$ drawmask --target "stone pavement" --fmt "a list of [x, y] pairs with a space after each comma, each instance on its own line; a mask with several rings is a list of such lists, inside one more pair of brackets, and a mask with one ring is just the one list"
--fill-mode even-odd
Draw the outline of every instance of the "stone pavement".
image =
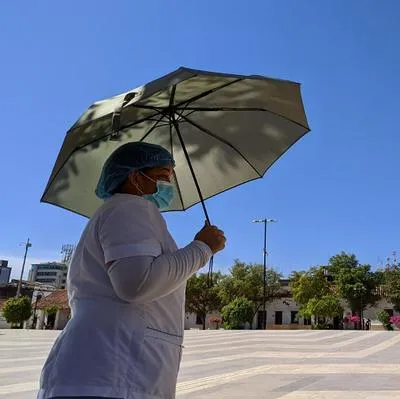
[[[393, 332], [325, 331], [193, 331], [186, 331], [184, 352], [177, 390], [177, 399], [217, 398], [316, 399], [369, 399], [400, 398], [400, 333]], [[41, 367], [58, 332], [48, 331], [14, 330], [0, 330], [0, 399], [31, 399], [36, 397], [37, 383]]]

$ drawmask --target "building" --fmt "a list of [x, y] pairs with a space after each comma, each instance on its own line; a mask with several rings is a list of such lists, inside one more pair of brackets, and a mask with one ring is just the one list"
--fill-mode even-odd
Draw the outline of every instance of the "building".
[[[313, 320], [302, 317], [299, 314], [300, 306], [293, 300], [288, 279], [281, 279], [281, 291], [271, 300], [266, 303], [266, 329], [311, 329]], [[363, 313], [363, 318], [372, 320], [374, 329], [382, 329], [381, 323], [377, 319], [377, 313], [383, 309], [391, 316], [396, 315], [400, 315], [400, 312], [395, 311], [393, 305], [384, 298], [383, 298], [372, 307], [367, 307]], [[185, 329], [203, 329], [202, 320], [198, 315], [186, 313], [185, 318]], [[259, 329], [263, 329], [263, 313], [261, 303], [259, 309], [254, 316], [252, 324], [244, 326], [244, 328]], [[206, 315], [206, 329], [213, 329], [217, 326], [212, 322], [216, 317], [221, 318], [217, 311]], [[342, 317], [336, 317], [331, 320], [327, 320], [335, 330], [341, 328]], [[344, 311], [343, 317], [352, 313], [347, 304], [344, 300], [342, 304]], [[347, 328], [354, 328], [354, 326], [347, 326]]]
[[48, 262], [46, 263], [32, 264], [28, 279], [30, 282], [34, 282], [46, 284], [51, 285], [57, 288], [65, 288], [66, 284], [67, 274], [68, 268], [67, 264], [60, 262]]
[[[37, 329], [43, 329], [62, 330], [66, 325], [70, 317], [70, 310], [68, 300], [68, 294], [66, 289], [58, 289], [50, 293], [45, 293], [40, 299], [35, 301], [34, 312], [34, 317], [35, 321], [33, 327]], [[36, 293], [36, 298], [38, 297], [38, 293]]]
[[8, 267], [8, 260], [0, 260], [0, 285], [4, 285], [9, 283], [10, 279], [11, 271], [11, 267]]

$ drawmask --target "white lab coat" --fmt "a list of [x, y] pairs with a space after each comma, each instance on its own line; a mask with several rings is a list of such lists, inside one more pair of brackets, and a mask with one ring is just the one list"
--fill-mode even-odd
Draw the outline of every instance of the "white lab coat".
[[178, 249], [168, 231], [164, 219], [154, 204], [140, 197], [118, 193], [101, 207], [88, 224], [77, 247], [68, 272], [68, 286], [72, 317], [56, 342], [42, 371], [39, 399], [46, 399], [55, 396], [97, 396], [130, 399], [174, 398], [176, 382], [181, 358], [184, 324], [184, 298], [186, 284], [183, 284], [171, 293], [148, 303], [131, 303], [121, 300], [114, 291], [105, 264], [111, 261], [134, 256], [158, 256], [164, 253], [172, 253]]

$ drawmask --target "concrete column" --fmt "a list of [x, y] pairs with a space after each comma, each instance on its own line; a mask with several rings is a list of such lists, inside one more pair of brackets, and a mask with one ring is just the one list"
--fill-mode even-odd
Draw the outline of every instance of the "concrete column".
[[43, 329], [44, 324], [45, 320], [45, 314], [44, 310], [41, 310], [41, 309], [37, 311], [38, 315], [37, 323], [36, 325], [36, 329], [40, 330]]

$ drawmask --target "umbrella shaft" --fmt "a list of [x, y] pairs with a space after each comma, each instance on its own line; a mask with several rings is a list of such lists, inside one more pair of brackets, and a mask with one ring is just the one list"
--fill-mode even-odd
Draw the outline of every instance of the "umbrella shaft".
[[203, 195], [202, 195], [200, 187], [195, 173], [188, 153], [182, 136], [179, 128], [179, 124], [177, 122], [174, 117], [173, 117], [172, 121], [176, 131], [182, 148], [192, 176], [194, 182], [200, 199], [201, 203], [207, 222], [207, 223], [211, 225], [211, 222], [208, 214]]
[[[195, 173], [188, 153], [182, 136], [180, 131], [179, 126], [173, 114], [171, 116], [172, 122], [174, 126], [176, 131], [182, 148], [192, 176], [194, 182], [198, 193], [206, 220], [209, 226], [211, 222], [208, 214], [203, 195], [202, 195], [200, 187]], [[213, 261], [213, 256], [209, 263], [208, 282], [208, 286], [212, 285]]]

